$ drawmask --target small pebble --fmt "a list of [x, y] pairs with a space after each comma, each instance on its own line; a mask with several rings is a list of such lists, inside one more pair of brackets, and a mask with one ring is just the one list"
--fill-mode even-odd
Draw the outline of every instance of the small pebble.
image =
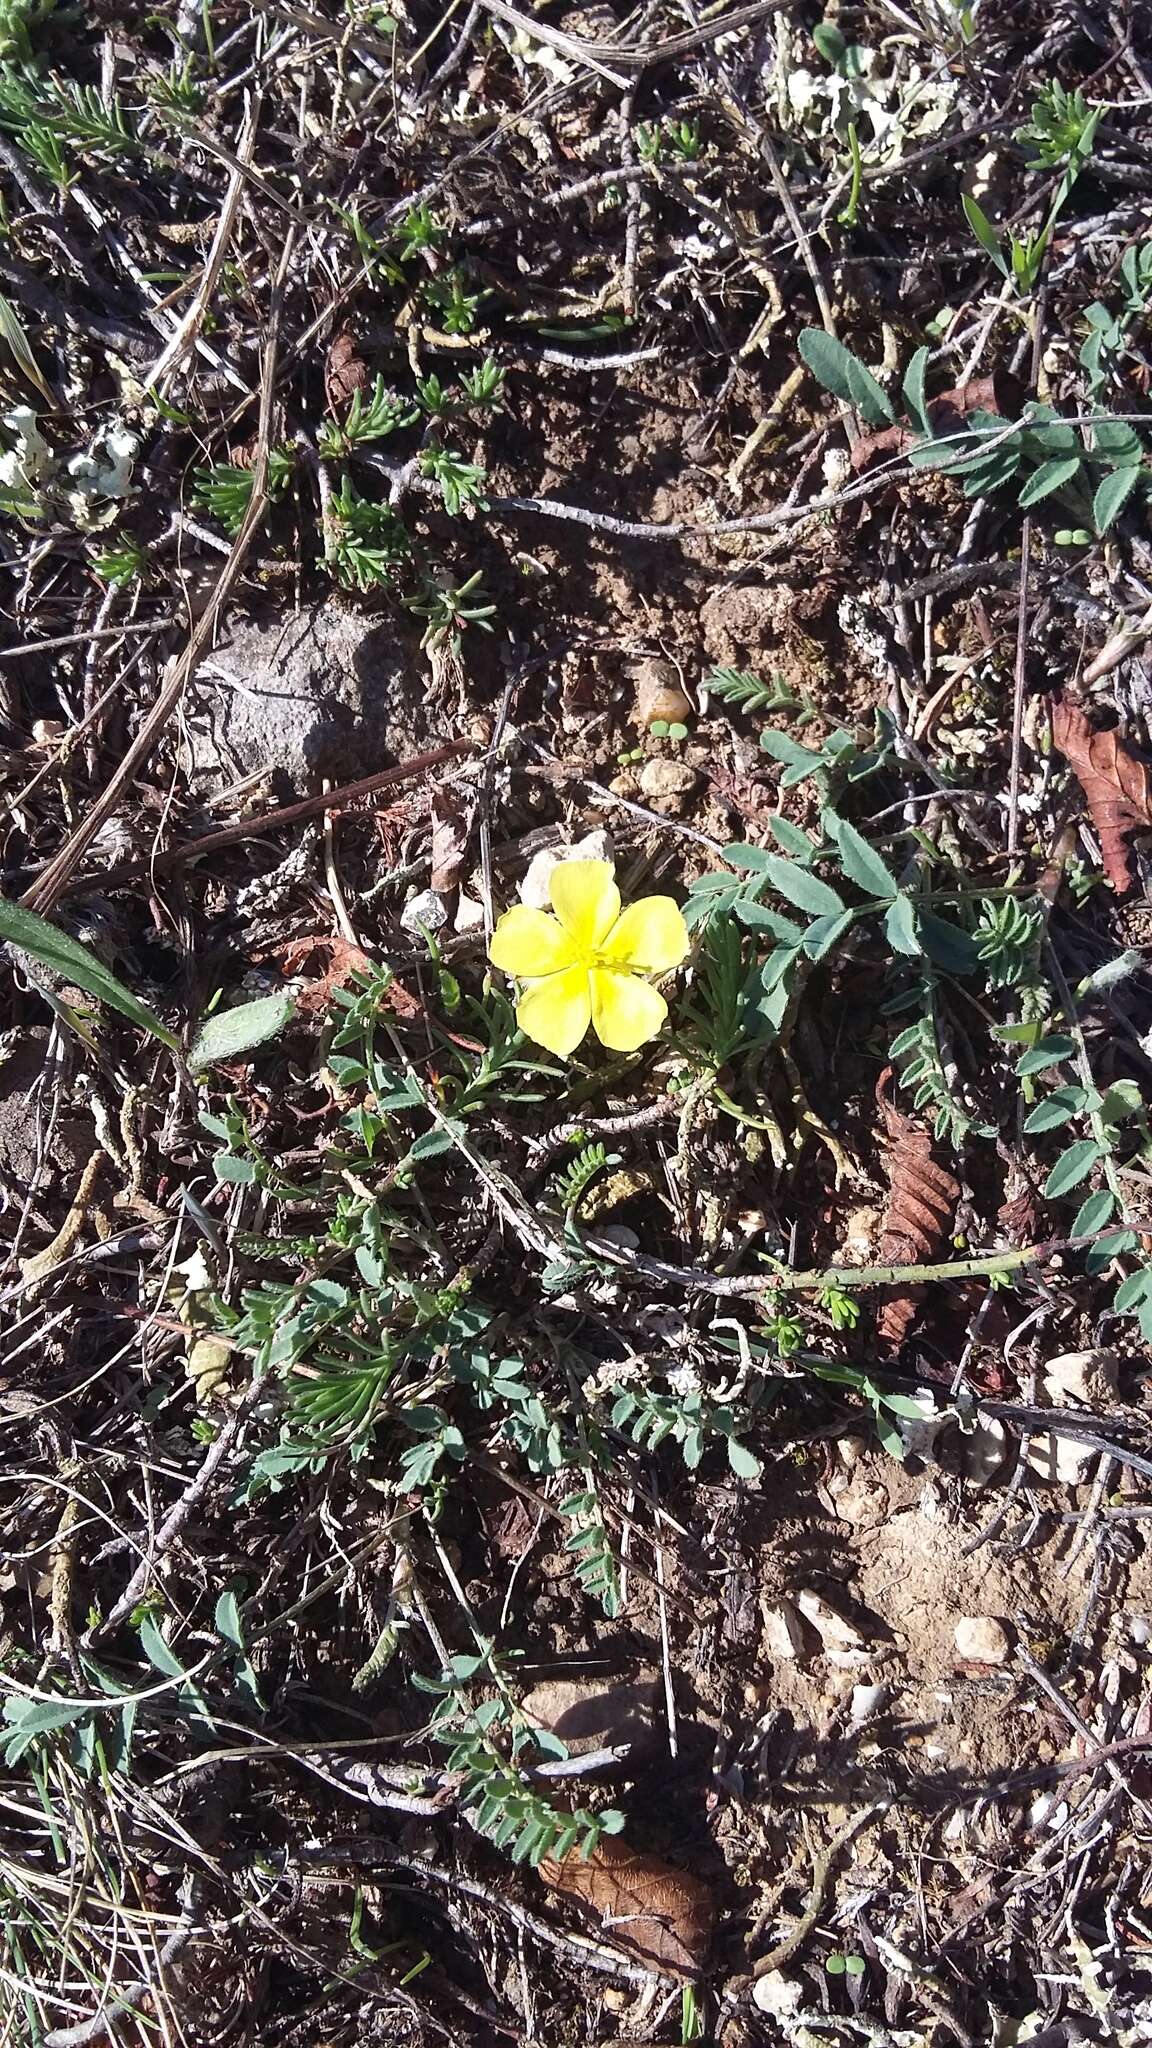
[[962, 1617], [955, 1626], [954, 1639], [957, 1654], [963, 1662], [991, 1665], [1000, 1665], [1007, 1661], [1011, 1652], [1010, 1638], [1002, 1623], [993, 1617]]
[[700, 782], [697, 772], [685, 763], [660, 756], [647, 762], [640, 776], [640, 788], [643, 795], [655, 809], [674, 814], [682, 811]]
[[1050, 1360], [1040, 1370], [1040, 1388], [1051, 1405], [1063, 1405], [1070, 1398], [1090, 1407], [1107, 1404], [1116, 1393], [1121, 1360], [1115, 1352], [1105, 1349], [1092, 1349], [1060, 1355]]
[[438, 892], [429, 889], [419, 892], [410, 899], [401, 913], [399, 922], [404, 931], [417, 938], [422, 936], [423, 931], [436, 933], [444, 929], [447, 922], [447, 912], [445, 900]]

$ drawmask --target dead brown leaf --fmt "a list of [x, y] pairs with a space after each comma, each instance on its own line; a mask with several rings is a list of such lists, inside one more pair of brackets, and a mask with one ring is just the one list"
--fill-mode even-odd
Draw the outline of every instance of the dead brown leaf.
[[[971, 380], [963, 385], [949, 388], [927, 402], [927, 410], [935, 435], [944, 436], [958, 431], [968, 413], [975, 411], [998, 413], [1003, 411], [996, 379], [990, 376]], [[861, 436], [852, 451], [851, 464], [853, 471], [863, 470], [877, 455], [900, 455], [924, 439], [917, 430], [897, 424]]]
[[1148, 768], [1114, 731], [1095, 731], [1081, 708], [1067, 700], [1049, 699], [1053, 742], [1069, 763], [1081, 784], [1100, 843], [1104, 874], [1118, 895], [1126, 894], [1132, 885], [1125, 834], [1137, 826], [1152, 826], [1152, 778]]
[[325, 368], [325, 390], [329, 410], [334, 413], [343, 413], [356, 393], [366, 388], [370, 380], [368, 366], [357, 350], [356, 343], [350, 330], [346, 328], [335, 333], [329, 346]]
[[706, 1965], [716, 1911], [711, 1891], [701, 1880], [656, 1858], [633, 1851], [619, 1838], [604, 1835], [586, 1860], [577, 1847], [558, 1860], [544, 1858], [537, 1872], [546, 1884], [598, 1914], [603, 1929], [619, 1947], [629, 1951], [655, 1970], [681, 1979], [696, 1977]]
[[[889, 1190], [878, 1257], [883, 1265], [912, 1265], [931, 1260], [950, 1225], [961, 1190], [953, 1177], [933, 1160], [931, 1136], [889, 1102], [884, 1092], [892, 1070], [886, 1069], [877, 1085], [877, 1098], [891, 1149], [888, 1165]], [[907, 1288], [887, 1299], [877, 1319], [878, 1336], [891, 1350], [899, 1349], [913, 1321], [921, 1291]]]
[[447, 787], [433, 791], [431, 802], [433, 826], [432, 833], [430, 886], [436, 893], [447, 894], [457, 887], [466, 855], [471, 825], [471, 813]]

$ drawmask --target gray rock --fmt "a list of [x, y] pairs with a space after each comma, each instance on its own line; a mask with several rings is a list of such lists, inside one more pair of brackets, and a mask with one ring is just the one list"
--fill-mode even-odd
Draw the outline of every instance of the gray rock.
[[347, 781], [400, 761], [428, 745], [429, 724], [418, 664], [400, 626], [392, 619], [365, 616], [332, 601], [297, 613], [236, 620], [226, 641], [205, 658], [194, 682], [188, 722], [190, 770], [220, 785], [263, 771], [280, 771], [297, 788], [312, 788], [322, 773]]

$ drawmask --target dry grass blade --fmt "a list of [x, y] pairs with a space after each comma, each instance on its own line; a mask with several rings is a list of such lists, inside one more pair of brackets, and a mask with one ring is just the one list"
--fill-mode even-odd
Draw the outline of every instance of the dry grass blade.
[[1080, 707], [1059, 698], [1050, 701], [1053, 742], [1071, 766], [1081, 784], [1100, 843], [1104, 873], [1118, 895], [1126, 894], [1131, 886], [1126, 834], [1137, 826], [1152, 826], [1152, 772], [1113, 731], [1095, 732]]
[[707, 1961], [715, 1914], [712, 1893], [699, 1879], [654, 1857], [636, 1852], [620, 1839], [604, 1836], [586, 1860], [577, 1847], [558, 1860], [546, 1858], [539, 1865], [539, 1875], [547, 1885], [594, 1911], [613, 1940], [660, 1973], [683, 1979], [698, 1976]]

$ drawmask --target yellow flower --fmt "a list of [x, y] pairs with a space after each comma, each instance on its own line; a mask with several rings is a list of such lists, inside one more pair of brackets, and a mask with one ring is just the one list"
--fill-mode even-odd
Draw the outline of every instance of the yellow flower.
[[517, 1021], [526, 1035], [555, 1055], [566, 1057], [580, 1044], [591, 1023], [602, 1044], [615, 1051], [632, 1051], [658, 1034], [668, 1012], [664, 997], [642, 977], [669, 972], [687, 956], [690, 940], [681, 912], [671, 897], [655, 896], [640, 899], [623, 911], [610, 864], [596, 860], [561, 861], [552, 872], [550, 891], [554, 915], [525, 906], [513, 907], [500, 918], [493, 935], [489, 954], [495, 966], [526, 983], [517, 1006]]

